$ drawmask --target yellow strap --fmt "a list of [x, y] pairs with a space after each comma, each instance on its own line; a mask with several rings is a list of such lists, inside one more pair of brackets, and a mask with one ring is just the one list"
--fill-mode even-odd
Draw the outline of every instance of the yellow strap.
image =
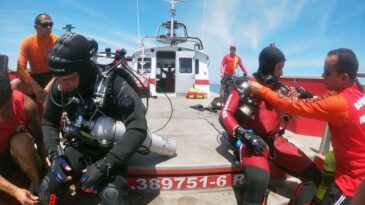
[[234, 60], [234, 64], [233, 69], [234, 67], [234, 73], [236, 71], [239, 59], [238, 56], [235, 56]]

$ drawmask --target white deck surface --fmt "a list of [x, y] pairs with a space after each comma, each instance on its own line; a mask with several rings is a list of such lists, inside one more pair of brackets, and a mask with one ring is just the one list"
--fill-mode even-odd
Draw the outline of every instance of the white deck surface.
[[[177, 156], [170, 158], [163, 157], [153, 154], [146, 156], [137, 154], [131, 159], [130, 168], [150, 168], [150, 166], [157, 168], [172, 169], [203, 167], [231, 167], [234, 163], [230, 149], [231, 147], [225, 139], [219, 134], [224, 131], [218, 121], [218, 113], [206, 111], [198, 111], [189, 107], [200, 104], [205, 107], [209, 105], [212, 99], [188, 99], [181, 97], [171, 98], [173, 106], [173, 115], [169, 124], [163, 129], [155, 133], [162, 136], [173, 139], [177, 144]], [[147, 115], [149, 128], [151, 132], [163, 126], [170, 116], [170, 104], [166, 97], [160, 97], [157, 99], [150, 99], [149, 109]], [[287, 131], [286, 135], [289, 141], [295, 144], [303, 150], [309, 157], [314, 157], [319, 147], [321, 138], [305, 136], [300, 136]]]

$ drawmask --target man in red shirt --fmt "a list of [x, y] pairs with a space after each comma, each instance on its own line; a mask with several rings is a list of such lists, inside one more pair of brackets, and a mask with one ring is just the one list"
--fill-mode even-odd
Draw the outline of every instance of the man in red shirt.
[[[34, 27], [37, 33], [29, 36], [24, 39], [21, 45], [18, 59], [17, 72], [17, 78], [11, 82], [13, 88], [21, 91], [29, 96], [35, 95], [37, 102], [43, 102], [44, 98], [48, 92], [49, 84], [53, 76], [49, 73], [48, 67], [47, 60], [46, 56], [47, 52], [57, 39], [57, 36], [51, 33], [52, 31], [53, 23], [51, 18], [48, 14], [42, 13], [35, 18], [35, 23]], [[26, 68], [29, 62], [30, 70], [29, 74]]]
[[169, 92], [174, 92], [175, 86], [175, 70], [172, 70], [172, 69], [170, 65], [167, 70], [168, 71], [166, 71], [162, 69], [161, 70], [166, 76], [164, 82], [164, 91]]
[[[15, 198], [20, 204], [28, 204], [32, 205], [38, 203], [38, 197], [35, 196], [27, 190], [17, 186], [8, 180], [16, 171], [20, 170], [24, 172], [31, 181], [35, 192], [39, 191], [41, 165], [40, 156], [45, 164], [45, 152], [42, 134], [37, 107], [33, 100], [17, 90], [12, 91], [8, 77], [4, 74], [0, 74], [0, 166], [0, 191], [5, 193], [0, 193], [0, 204], [10, 204], [11, 199], [9, 197]], [[37, 151], [34, 146], [34, 141], [37, 146]]]
[[230, 53], [225, 55], [222, 61], [221, 66], [221, 77], [225, 76], [223, 75], [228, 75], [233, 76], [235, 73], [238, 65], [242, 71], [246, 75], [247, 75], [247, 71], [242, 62], [241, 58], [237, 55], [236, 54], [236, 47], [233, 45], [231, 45], [230, 48]]
[[221, 66], [221, 99], [224, 103], [229, 94], [229, 92], [226, 85], [228, 81], [232, 79], [235, 74], [238, 65], [242, 71], [244, 76], [247, 76], [247, 71], [242, 62], [241, 58], [237, 55], [236, 54], [236, 48], [233, 44], [230, 47], [230, 53], [225, 55], [222, 61]]
[[355, 54], [350, 49], [340, 48], [329, 52], [325, 60], [323, 76], [325, 85], [332, 92], [328, 95], [309, 100], [301, 100], [294, 97], [285, 97], [274, 92], [256, 82], [251, 82], [250, 87], [251, 91], [259, 95], [276, 108], [282, 111], [293, 115], [307, 117], [327, 121], [332, 135], [332, 143], [335, 155], [336, 167], [334, 181], [330, 185], [321, 205], [338, 204], [336, 205], [348, 204], [351, 199], [354, 195], [356, 189], [364, 178], [365, 173], [365, 94], [362, 87], [356, 77], [358, 70], [358, 61]]

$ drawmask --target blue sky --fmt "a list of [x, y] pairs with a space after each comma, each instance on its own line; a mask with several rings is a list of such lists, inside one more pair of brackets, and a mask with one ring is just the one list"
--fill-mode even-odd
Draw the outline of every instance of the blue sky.
[[[259, 52], [271, 42], [275, 42], [277, 46], [285, 53], [287, 60], [284, 71], [285, 75], [319, 76], [322, 71], [324, 57], [329, 50], [341, 47], [351, 48], [357, 55], [360, 65], [360, 72], [365, 72], [365, 0], [340, 0], [325, 0], [217, 0], [186, 0], [188, 1], [176, 4], [177, 12], [176, 20], [183, 22], [188, 26], [189, 35], [202, 38], [206, 52], [211, 56], [210, 71], [211, 82], [218, 82], [219, 76], [219, 66], [223, 55], [227, 53], [230, 44], [236, 44], [237, 52], [243, 59], [245, 65], [250, 73], [256, 71], [258, 64], [257, 60]], [[59, 35], [64, 34], [63, 26], [70, 23], [77, 27], [74, 31], [97, 40], [100, 48], [110, 47], [113, 49], [123, 47], [130, 53], [138, 49], [137, 0], [54, 0], [50, 1], [0, 0], [0, 54], [7, 54], [10, 58], [10, 67], [15, 69], [20, 44], [23, 38], [35, 32], [33, 26], [35, 17], [38, 13], [45, 12], [50, 14], [55, 24], [53, 32]], [[139, 0], [140, 36], [155, 35], [159, 24], [169, 18], [169, 2], [161, 0]]]

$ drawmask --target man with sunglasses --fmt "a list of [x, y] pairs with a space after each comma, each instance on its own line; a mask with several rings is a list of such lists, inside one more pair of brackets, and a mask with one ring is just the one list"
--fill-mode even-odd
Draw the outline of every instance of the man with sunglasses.
[[[48, 67], [46, 55], [48, 51], [57, 39], [57, 36], [51, 33], [52, 31], [53, 23], [51, 18], [47, 13], [42, 13], [37, 15], [35, 19], [35, 23], [34, 27], [37, 33], [29, 36], [25, 38], [21, 44], [18, 60], [17, 69], [17, 78], [11, 82], [13, 89], [17, 89], [30, 96], [35, 96], [37, 102], [43, 102], [44, 98], [47, 94], [52, 76], [49, 72]], [[30, 73], [28, 73], [27, 68], [27, 64], [29, 61]]]
[[329, 186], [321, 205], [330, 205], [334, 204], [339, 205], [348, 204], [355, 193], [356, 189], [365, 176], [365, 94], [362, 87], [356, 77], [358, 70], [358, 61], [354, 52], [349, 49], [344, 48], [341, 48], [330, 51], [327, 55], [325, 61], [323, 77], [326, 88], [331, 91], [328, 95], [306, 100], [302, 100], [295, 97], [285, 97], [274, 92], [256, 82], [251, 82], [250, 87], [251, 91], [259, 95], [272, 105], [278, 109], [289, 114], [317, 119], [327, 121], [332, 135], [332, 143], [335, 154], [336, 168], [334, 180]]

